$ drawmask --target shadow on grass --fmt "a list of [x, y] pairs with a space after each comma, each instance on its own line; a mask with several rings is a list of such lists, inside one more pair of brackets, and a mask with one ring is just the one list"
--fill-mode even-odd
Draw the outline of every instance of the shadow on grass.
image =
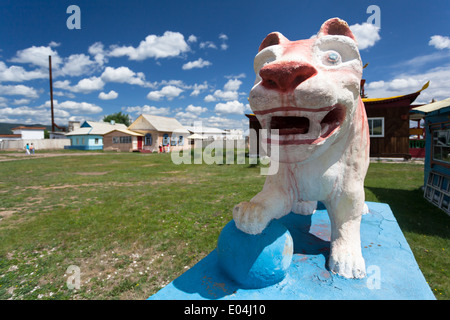
[[[419, 189], [411, 190], [394, 189], [370, 187], [365, 186], [365, 189], [373, 193], [376, 197], [376, 201], [389, 204], [398, 223], [403, 232], [411, 232], [419, 234], [438, 236], [445, 239], [450, 238], [450, 218], [446, 213], [429, 202], [423, 196], [423, 191]], [[374, 201], [370, 197], [366, 197], [366, 201]]]

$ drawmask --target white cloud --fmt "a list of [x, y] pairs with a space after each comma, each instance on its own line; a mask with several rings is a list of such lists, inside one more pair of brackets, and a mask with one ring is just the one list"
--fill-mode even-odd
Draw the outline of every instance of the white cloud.
[[14, 105], [24, 105], [29, 104], [31, 100], [26, 98], [21, 98], [23, 99], [16, 99], [11, 103]]
[[161, 90], [157, 91], [151, 91], [146, 97], [150, 100], [158, 101], [164, 98], [171, 100], [180, 95], [184, 90], [174, 86], [170, 85], [163, 87]]
[[[41, 122], [41, 119], [45, 119], [47, 123], [50, 121], [49, 110], [47, 109], [32, 107], [24, 106], [13, 108], [8, 107], [6, 108], [0, 108], [0, 116], [19, 117], [19, 118], [32, 119], [34, 123]], [[62, 110], [58, 110], [54, 110], [56, 116], [69, 116], [68, 112]]]
[[195, 35], [191, 35], [189, 36], [187, 41], [191, 43], [193, 43], [197, 42], [197, 37]]
[[228, 36], [222, 33], [222, 34], [219, 35], [219, 39], [222, 40], [222, 44], [220, 46], [221, 50], [226, 50], [228, 49], [228, 45], [226, 43], [227, 39], [228, 41]]
[[85, 78], [79, 81], [75, 86], [71, 86], [70, 82], [69, 80], [59, 81], [54, 82], [53, 86], [58, 89], [62, 89], [77, 93], [84, 93], [86, 94], [95, 91], [102, 90], [105, 84], [100, 77], [92, 77], [90, 78]]
[[61, 103], [56, 102], [56, 104], [54, 100], [54, 108], [57, 109], [70, 110], [72, 113], [77, 114], [96, 114], [102, 112], [103, 110], [102, 108], [94, 104], [83, 102], [65, 101]]
[[141, 72], [136, 73], [131, 70], [127, 67], [121, 66], [123, 67], [114, 68], [110, 67], [106, 67], [105, 71], [102, 73], [101, 78], [106, 82], [128, 83], [129, 84], [144, 86], [147, 86], [145, 79], [145, 75]]
[[166, 115], [170, 112], [169, 108], [160, 108], [153, 106], [143, 105], [145, 106], [123, 107], [122, 110], [130, 113], [141, 114], [164, 115], [162, 116]]
[[241, 73], [237, 75], [226, 75], [225, 78], [230, 79], [235, 79], [246, 78], [246, 74], [245, 73]]
[[84, 54], [74, 54], [64, 59], [64, 64], [58, 72], [55, 72], [56, 77], [58, 74], [69, 76], [79, 76], [91, 73], [96, 66], [96, 62], [91, 60], [90, 61], [90, 57]]
[[390, 80], [368, 83], [365, 91], [369, 98], [380, 98], [408, 94], [418, 91], [428, 81], [430, 81], [430, 85], [426, 90], [422, 91], [414, 104], [429, 103], [432, 99], [441, 100], [448, 98], [450, 86], [450, 65], [447, 66], [439, 67], [432, 69], [422, 73], [400, 74], [395, 78]]
[[58, 47], [62, 44], [60, 43], [58, 43], [54, 41], [52, 41], [49, 43], [49, 47]]
[[199, 60], [192, 61], [185, 64], [182, 67], [183, 70], [189, 70], [195, 68], [203, 68], [211, 65], [212, 63], [206, 60], [204, 60], [201, 58], [197, 59]]
[[229, 79], [227, 82], [224, 86], [224, 90], [215, 90], [213, 94], [207, 95], [204, 99], [205, 102], [213, 102], [219, 100], [229, 101], [238, 100], [239, 96], [239, 92], [238, 91], [242, 83], [243, 82], [235, 78], [234, 79], [228, 78]]
[[107, 54], [104, 50], [104, 45], [100, 42], [96, 42], [88, 48], [88, 52], [92, 55], [94, 56], [94, 60], [101, 66], [105, 63], [107, 62], [106, 54], [107, 56]]
[[104, 83], [101, 78], [96, 77], [92, 77], [90, 78], [86, 78], [79, 81], [78, 83], [73, 89], [74, 92], [89, 93], [93, 91], [95, 91], [103, 89], [104, 85]]
[[363, 50], [369, 48], [375, 45], [375, 43], [381, 39], [379, 33], [380, 29], [373, 24], [369, 23], [364, 23], [362, 24], [355, 24], [350, 26], [350, 28], [357, 41], [359, 50]]
[[193, 90], [190, 95], [191, 96], [198, 96], [200, 94], [202, 90], [206, 90], [208, 87], [208, 85], [206, 81], [202, 84], [194, 84], [193, 89]]
[[236, 100], [232, 101], [229, 101], [225, 103], [220, 103], [216, 104], [214, 111], [221, 114], [234, 114], [243, 115], [245, 110], [246, 110], [246, 106], [242, 103]]
[[368, 83], [365, 87], [365, 88], [370, 89], [379, 89], [384, 87], [385, 86], [385, 82], [381, 80], [382, 81], [377, 81]]
[[138, 47], [128, 46], [115, 46], [111, 47], [111, 51], [109, 52], [109, 56], [117, 57], [126, 56], [131, 60], [144, 60], [148, 58], [161, 58], [174, 57], [190, 50], [190, 49], [182, 34], [177, 32], [166, 31], [162, 36], [148, 35], [145, 40], [141, 41]]
[[217, 47], [213, 42], [209, 41], [204, 41], [206, 42], [201, 42], [199, 46], [202, 49], [207, 49], [205, 48], [213, 49], [217, 49]]
[[117, 98], [118, 97], [118, 93], [113, 90], [112, 90], [108, 93], [101, 92], [98, 97], [103, 100], [112, 100]]
[[0, 82], [4, 81], [5, 82], [20, 82], [27, 81], [35, 79], [39, 79], [48, 77], [48, 72], [46, 72], [42, 69], [39, 69], [31, 71], [26, 71], [23, 67], [17, 66], [13, 66], [7, 67], [4, 62], [0, 61]]
[[175, 114], [175, 118], [183, 124], [183, 123], [188, 125], [192, 124], [193, 121], [197, 121], [199, 119], [197, 114], [196, 114], [189, 112], [184, 112], [180, 111]]
[[52, 57], [52, 67], [58, 68], [62, 61], [57, 52], [53, 50], [50, 46], [48, 47], [41, 46], [37, 47], [33, 46], [23, 50], [19, 50], [16, 54], [16, 56], [11, 59], [12, 62], [23, 63], [28, 63], [36, 65], [40, 67], [48, 68], [49, 62], [49, 55], [53, 56]]
[[433, 35], [435, 36], [432, 36], [429, 42], [429, 45], [441, 50], [444, 49], [450, 49], [450, 38], [446, 36], [437, 35]]
[[193, 106], [192, 104], [185, 108], [186, 111], [192, 113], [196, 115], [200, 115], [202, 113], [206, 112], [208, 109], [204, 107], [198, 106]]
[[[0, 108], [0, 119], [9, 119], [8, 122], [20, 122], [29, 124], [38, 123], [48, 124], [51, 122], [50, 115], [50, 101], [47, 101], [43, 104], [35, 107], [23, 106], [12, 108], [9, 107], [5, 108]], [[54, 100], [54, 112], [55, 122], [63, 124], [70, 120], [81, 120], [82, 116], [76, 116], [70, 114], [72, 113], [76, 115], [97, 114], [102, 112], [102, 108], [93, 104], [84, 102], [65, 101], [60, 103], [56, 100]]]
[[214, 97], [219, 99], [227, 101], [232, 100], [237, 100], [239, 95], [240, 94], [236, 91], [228, 91], [216, 90], [214, 93]]
[[204, 98], [205, 103], [206, 102], [213, 102], [218, 100], [213, 96], [215, 95], [210, 95], [212, 94], [208, 95]]
[[34, 88], [23, 85], [0, 85], [0, 95], [19, 95], [24, 96], [30, 98], [38, 98], [38, 95], [39, 96], [37, 92]]
[[230, 79], [224, 86], [224, 90], [227, 91], [235, 91], [239, 90], [240, 87], [242, 83], [243, 82], [237, 79]]
[[410, 90], [419, 89], [424, 83], [423, 81], [416, 78], [409, 77], [407, 78], [398, 78], [393, 80], [388, 83], [388, 90], [395, 91], [406, 90]]

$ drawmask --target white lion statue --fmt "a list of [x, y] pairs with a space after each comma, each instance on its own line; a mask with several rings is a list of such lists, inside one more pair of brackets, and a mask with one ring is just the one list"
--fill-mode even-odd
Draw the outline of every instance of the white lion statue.
[[263, 128], [270, 130], [278, 129], [278, 134], [267, 138], [268, 144], [277, 145], [279, 152], [278, 172], [267, 177], [262, 191], [249, 201], [238, 204], [232, 212], [237, 227], [242, 231], [251, 234], [260, 234], [272, 219], [278, 219], [292, 211], [299, 214], [312, 214], [319, 200], [326, 206], [331, 222], [331, 249], [328, 264], [329, 269], [334, 273], [347, 278], [361, 278], [365, 276], [365, 262], [362, 256], [360, 238], [360, 225], [363, 212], [367, 210], [365, 203], [364, 182], [369, 163], [369, 134], [367, 116], [360, 95], [360, 84], [363, 67], [355, 38], [346, 22], [335, 17], [324, 23], [316, 37], [292, 42], [278, 32], [271, 33], [264, 39], [254, 60], [256, 80], [249, 97], [250, 106]]

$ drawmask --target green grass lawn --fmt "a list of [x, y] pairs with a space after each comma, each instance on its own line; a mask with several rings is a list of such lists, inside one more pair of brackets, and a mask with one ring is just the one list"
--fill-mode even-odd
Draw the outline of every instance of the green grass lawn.
[[[168, 154], [122, 154], [110, 153], [87, 156], [75, 155], [0, 162], [0, 251], [0, 299], [145, 299], [191, 267], [215, 248], [220, 231], [232, 217], [232, 208], [241, 201], [248, 200], [261, 190], [265, 177], [260, 175], [260, 167], [252, 165], [174, 165]], [[448, 299], [450, 290], [448, 271], [449, 231], [450, 217], [424, 200], [419, 189], [423, 182], [423, 166], [410, 164], [390, 164], [372, 163], [366, 181], [366, 200], [389, 203], [430, 286], [438, 299]], [[81, 286], [79, 290], [68, 290], [66, 283], [68, 277], [67, 268], [72, 265], [79, 266], [81, 273]]]

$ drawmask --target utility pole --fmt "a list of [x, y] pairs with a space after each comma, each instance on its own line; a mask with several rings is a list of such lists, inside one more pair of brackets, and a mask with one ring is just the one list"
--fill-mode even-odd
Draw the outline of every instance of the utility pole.
[[49, 69], [50, 87], [50, 94], [51, 112], [51, 116], [52, 132], [55, 132], [54, 116], [53, 101], [53, 95], [52, 76], [52, 68], [51, 59], [51, 55], [49, 55]]

